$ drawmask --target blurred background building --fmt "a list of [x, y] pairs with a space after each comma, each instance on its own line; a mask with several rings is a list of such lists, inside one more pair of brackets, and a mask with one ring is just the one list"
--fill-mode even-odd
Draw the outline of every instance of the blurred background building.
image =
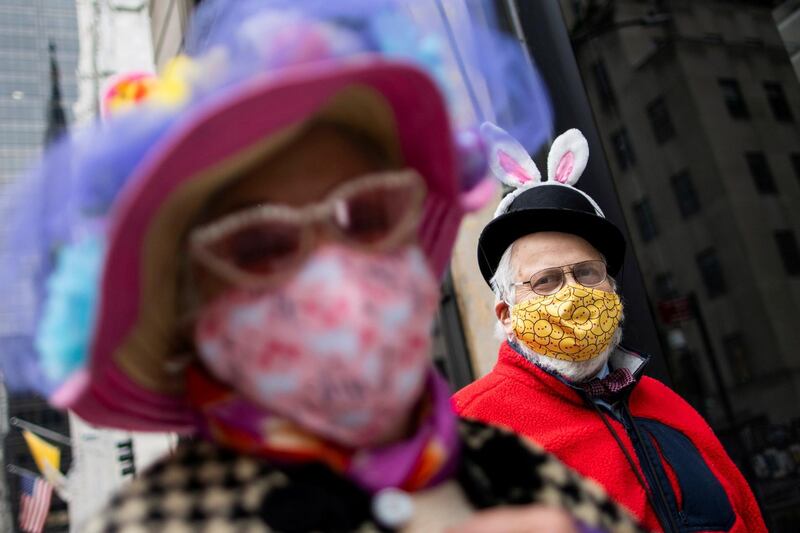
[[[99, 103], [105, 82], [119, 72], [143, 71], [152, 73], [155, 69], [148, 0], [76, 0], [79, 32], [78, 97], [73, 108], [76, 122], [97, 120], [99, 113]], [[83, 531], [85, 522], [103, 508], [108, 499], [121, 484], [129, 480], [176, 444], [176, 437], [165, 434], [145, 434], [101, 429], [91, 426], [70, 412], [70, 423], [74, 464], [70, 473], [70, 532], [77, 533]]]
[[[573, 39], [582, 71], [588, 74], [589, 93], [628, 222], [635, 228], [633, 246], [643, 267], [656, 312], [667, 334], [672, 350], [707, 352], [693, 318], [683, 321], [668, 304], [691, 293], [696, 294], [714, 353], [718, 354], [722, 381], [730, 390], [735, 414], [741, 418], [769, 409], [772, 419], [783, 422], [795, 416], [800, 397], [800, 357], [795, 348], [800, 341], [795, 312], [800, 305], [800, 221], [795, 208], [800, 198], [800, 135], [795, 119], [800, 109], [798, 83], [768, 7], [762, 2], [738, 2], [735, 8], [720, 1], [669, 2], [670, 6], [618, 1], [605, 3], [596, 12], [573, 21]], [[713, 390], [712, 368], [695, 352], [672, 365], [675, 373], [701, 374], [700, 386]], [[705, 405], [704, 409], [714, 422], [724, 417], [720, 405]], [[641, 25], [625, 26], [626, 21], [646, 21]]]
[[[78, 36], [74, 0], [0, 0], [0, 196], [8, 184], [39, 154], [46, 142], [58, 136], [71, 119], [70, 108], [77, 96], [76, 69], [78, 53]], [[4, 466], [0, 481], [3, 500], [0, 504], [0, 530], [9, 531], [17, 523], [20, 487], [20, 477], [5, 470], [7, 464], [35, 471], [36, 467], [18, 428], [8, 426], [8, 420], [17, 417], [52, 429], [68, 436], [68, 426], [66, 416], [49, 408], [43, 399], [34, 395], [11, 391], [7, 396], [7, 406], [2, 412]], [[12, 316], [0, 316], [0, 327], [4, 336], [13, 336], [30, 316], [21, 300], [20, 306]], [[65, 503], [54, 496], [48, 526], [49, 531], [65, 531], [68, 523]], [[68, 447], [63, 454], [63, 464], [67, 468], [71, 461]], [[29, 346], [17, 345], [20, 355], [29, 353]]]
[[0, 183], [6, 183], [22, 171], [28, 163], [40, 153], [47, 127], [48, 113], [47, 107], [51, 89], [49, 43], [55, 44], [55, 56], [60, 68], [61, 77], [60, 81], [64, 108], [68, 110], [77, 97], [76, 68], [78, 53], [77, 25], [75, 13], [75, 0], [0, 0]]
[[673, 386], [708, 418], [755, 484], [774, 531], [791, 531], [800, 521], [797, 468], [779, 466], [778, 454], [800, 440], [800, 364], [798, 314], [800, 307], [800, 165], [800, 86], [786, 48], [798, 60], [797, 37], [800, 24], [799, 2], [737, 1], [562, 1], [574, 48], [628, 224], [664, 345]]
[[3, 467], [0, 471], [0, 529], [7, 531], [11, 530], [12, 519], [10, 505], [10, 498], [5, 467], [6, 463], [5, 454], [5, 440], [8, 433], [8, 403], [6, 387], [4, 383], [0, 382], [0, 463]]
[[[38, 156], [44, 146], [77, 122], [96, 119], [100, 92], [105, 79], [120, 71], [154, 70], [148, 1], [142, 0], [0, 0], [0, 199], [10, 183]], [[19, 428], [8, 425], [9, 420], [17, 419], [44, 427], [64, 437], [71, 445], [60, 443], [63, 473], [68, 474], [71, 501], [68, 514], [66, 504], [54, 495], [45, 530], [80, 532], [85, 519], [95, 513], [118, 486], [167, 450], [175, 442], [171, 436], [132, 434], [128, 432], [102, 430], [89, 426], [74, 416], [52, 410], [41, 396], [11, 390], [8, 396], [8, 405], [0, 410], [0, 434], [4, 435], [4, 467], [38, 472]], [[0, 353], [19, 367], [32, 355], [29, 343], [21, 334], [18, 342], [13, 342], [15, 336], [28, 330], [32, 319], [30, 300], [20, 294], [10, 316], [0, 316], [0, 333], [5, 339], [2, 348], [15, 353]], [[18, 522], [20, 489], [19, 476], [4, 469], [0, 474], [0, 531], [14, 531]]]
[[800, 0], [787, 0], [774, 9], [773, 14], [778, 30], [785, 45], [796, 74], [800, 80]]

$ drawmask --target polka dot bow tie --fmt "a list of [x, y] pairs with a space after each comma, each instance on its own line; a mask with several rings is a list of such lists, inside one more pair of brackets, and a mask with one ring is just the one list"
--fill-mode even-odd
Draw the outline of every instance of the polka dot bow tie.
[[603, 400], [609, 402], [615, 401], [626, 391], [637, 382], [631, 372], [626, 368], [619, 368], [612, 371], [604, 378], [595, 378], [587, 382], [579, 384], [590, 398]]

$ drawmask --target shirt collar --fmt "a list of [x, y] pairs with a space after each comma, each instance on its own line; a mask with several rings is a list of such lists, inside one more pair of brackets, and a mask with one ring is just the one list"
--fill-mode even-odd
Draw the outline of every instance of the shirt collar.
[[[628, 369], [638, 382], [645, 368], [651, 357], [647, 354], [635, 352], [622, 346], [617, 346], [607, 362], [595, 377], [601, 379], [609, 374], [612, 370], [623, 367]], [[523, 353], [516, 341], [508, 341], [508, 343], [513, 350], [531, 364], [542, 371], [557, 379], [571, 388], [577, 390], [582, 390], [578, 385], [524, 357]]]

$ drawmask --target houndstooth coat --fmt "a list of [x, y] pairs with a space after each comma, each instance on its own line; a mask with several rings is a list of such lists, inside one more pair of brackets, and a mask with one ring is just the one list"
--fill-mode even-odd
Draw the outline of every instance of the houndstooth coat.
[[[281, 466], [223, 449], [207, 442], [186, 442], [172, 455], [162, 460], [116, 495], [106, 510], [92, 521], [86, 529], [87, 533], [190, 532], [227, 533], [323, 531], [350, 531], [367, 532], [392, 531], [373, 516], [370, 495], [322, 464]], [[613, 502], [598, 485], [579, 476], [553, 457], [534, 445], [505, 430], [462, 418], [459, 428], [462, 445], [461, 460], [455, 479], [471, 505], [477, 509], [506, 505], [539, 503], [563, 507], [590, 528], [621, 533], [642, 531], [626, 511]]]

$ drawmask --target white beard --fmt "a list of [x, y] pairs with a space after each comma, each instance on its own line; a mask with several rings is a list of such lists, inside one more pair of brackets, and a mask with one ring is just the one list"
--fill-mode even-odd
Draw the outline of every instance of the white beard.
[[573, 383], [585, 382], [592, 378], [601, 370], [621, 341], [622, 335], [622, 330], [619, 326], [613, 336], [608, 348], [592, 359], [580, 362], [566, 361], [536, 353], [523, 342], [517, 340], [516, 336], [513, 332], [507, 337], [528, 361]]

